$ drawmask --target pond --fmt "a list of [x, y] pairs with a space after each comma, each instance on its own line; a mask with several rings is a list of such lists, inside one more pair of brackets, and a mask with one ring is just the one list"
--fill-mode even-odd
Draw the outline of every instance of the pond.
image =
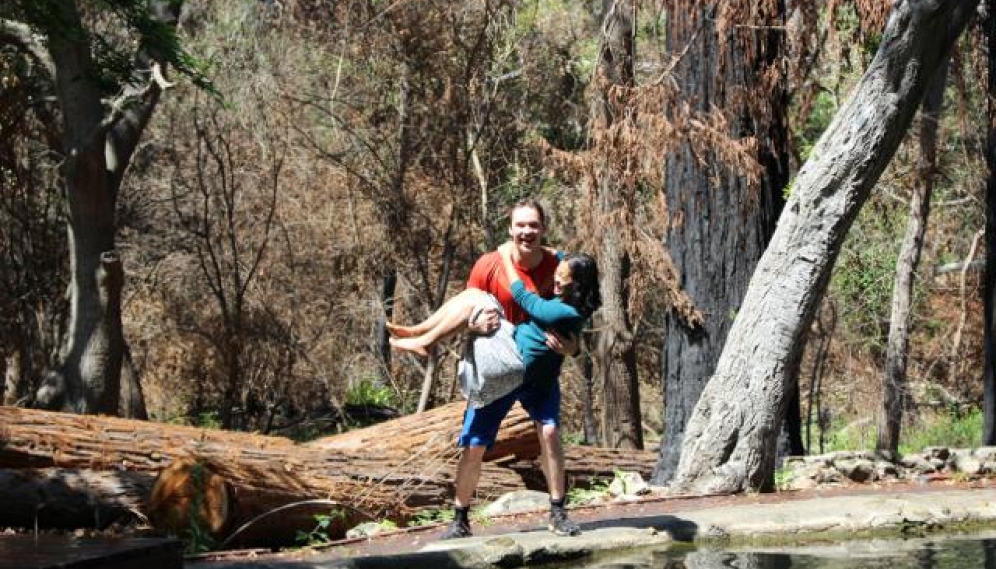
[[791, 547], [726, 550], [699, 548], [649, 549], [609, 554], [585, 562], [545, 566], [544, 569], [566, 569], [566, 567], [592, 569], [798, 569], [996, 569], [996, 532], [974, 534], [944, 535], [903, 539], [874, 539]]

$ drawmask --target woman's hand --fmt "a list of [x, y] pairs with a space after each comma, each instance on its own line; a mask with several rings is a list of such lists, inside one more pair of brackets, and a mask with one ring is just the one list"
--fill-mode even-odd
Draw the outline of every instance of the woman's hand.
[[564, 335], [551, 331], [546, 331], [546, 345], [555, 352], [563, 356], [573, 357], [580, 353], [580, 339], [578, 335], [569, 334]]
[[497, 248], [503, 262], [503, 266], [510, 286], [517, 281], [521, 280], [517, 272], [512, 258], [512, 254], [514, 250], [514, 244], [510, 240]]

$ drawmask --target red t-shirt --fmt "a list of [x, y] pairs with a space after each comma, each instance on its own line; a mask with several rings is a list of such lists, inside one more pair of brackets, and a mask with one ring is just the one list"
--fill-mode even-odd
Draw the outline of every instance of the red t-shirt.
[[[506, 317], [511, 323], [518, 324], [526, 320], [527, 316], [515, 301], [510, 291], [510, 284], [505, 272], [500, 254], [496, 250], [481, 256], [475, 264], [467, 281], [467, 286], [488, 292], [495, 296], [504, 309]], [[557, 257], [544, 250], [542, 261], [530, 271], [516, 264], [516, 270], [527, 289], [538, 293], [548, 299], [552, 293], [554, 272], [559, 263]]]

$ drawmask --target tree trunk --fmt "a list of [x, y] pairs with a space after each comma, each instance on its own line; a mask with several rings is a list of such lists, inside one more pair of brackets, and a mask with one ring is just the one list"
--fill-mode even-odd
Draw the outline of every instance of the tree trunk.
[[987, 251], [985, 262], [985, 277], [983, 290], [984, 320], [984, 427], [982, 444], [990, 446], [996, 445], [996, 2], [989, 0], [986, 5], [985, 31], [989, 57], [988, 64], [988, 96], [987, 111], [989, 123], [988, 127], [986, 157], [988, 172], [986, 187], [986, 226], [985, 231]]
[[[569, 488], [586, 488], [600, 482], [604, 483], [612, 480], [617, 472], [635, 472], [645, 479], [651, 477], [656, 460], [657, 451], [651, 451], [580, 446], [566, 446], [564, 450], [566, 469], [565, 475]], [[548, 486], [537, 461], [518, 461], [510, 463], [507, 467], [518, 474], [527, 488], [546, 491]]]
[[733, 117], [725, 134], [732, 139], [755, 136], [759, 144], [757, 158], [764, 170], [756, 189], [750, 187], [746, 175], [725, 162], [718, 149], [705, 155], [689, 141], [684, 141], [665, 163], [666, 197], [672, 223], [667, 229], [666, 243], [681, 279], [681, 285], [705, 320], [701, 327], [690, 327], [675, 313], [666, 315], [663, 361], [664, 395], [664, 431], [660, 451], [660, 460], [652, 480], [659, 485], [669, 483], [679, 462], [687, 423], [714, 369], [735, 315], [739, 310], [751, 275], [769, 239], [783, 203], [782, 193], [788, 182], [789, 159], [787, 151], [787, 98], [783, 86], [764, 86], [762, 77], [769, 77], [782, 57], [781, 29], [785, 16], [784, 2], [777, 2], [775, 11], [756, 23], [759, 29], [747, 32], [748, 26], [729, 26], [721, 37], [713, 9], [702, 5], [673, 11], [668, 18], [668, 50], [676, 54], [690, 46], [673, 71], [681, 94], [696, 113], [707, 116], [715, 109], [725, 109]]
[[908, 226], [898, 257], [891, 308], [890, 328], [882, 387], [882, 408], [878, 420], [877, 450], [897, 455], [899, 447], [901, 424], [907, 389], [906, 373], [908, 361], [913, 288], [923, 246], [930, 209], [930, 202], [937, 166], [936, 151], [939, 123], [947, 77], [947, 65], [943, 64], [933, 79], [922, 103], [920, 134], [920, 152], [917, 179], [911, 196]]
[[[416, 413], [368, 427], [310, 441], [304, 445], [315, 449], [375, 452], [398, 451], [409, 454], [416, 453], [457, 451], [456, 443], [461, 429], [466, 402], [453, 402], [422, 413]], [[502, 422], [494, 445], [486, 453], [483, 460], [492, 461], [514, 456], [520, 459], [532, 459], [539, 455], [540, 449], [533, 422], [521, 406], [515, 405]]]
[[135, 368], [130, 350], [126, 347], [122, 364], [121, 377], [121, 390], [119, 416], [126, 418], [142, 420], [149, 420], [139, 373]]
[[[207, 465], [237, 491], [279, 493], [293, 499], [328, 498], [376, 513], [397, 516], [412, 507], [442, 504], [451, 495], [452, 477], [458, 453], [456, 448], [440, 453], [372, 452], [335, 450], [321, 451], [281, 438], [105, 417], [82, 417], [72, 414], [0, 407], [0, 468], [46, 468], [51, 467], [158, 472], [178, 460], [190, 459]], [[506, 469], [485, 464], [478, 493], [488, 498], [508, 488], [521, 487], [521, 481]]]
[[[623, 245], [623, 220], [628, 219], [626, 193], [613, 170], [620, 165], [610, 163], [611, 157], [603, 157], [596, 173], [596, 184], [598, 215], [602, 229], [599, 236], [600, 292], [603, 300], [600, 331], [596, 341], [595, 362], [603, 397], [601, 424], [601, 441], [604, 447], [642, 449], [643, 445], [635, 344], [627, 310], [628, 290], [629, 255]], [[615, 114], [622, 105], [614, 104], [610, 91], [617, 87], [629, 88], [633, 86], [633, 9], [629, 2], [617, 0], [611, 3], [603, 18], [597, 93], [592, 105], [592, 125], [595, 130], [607, 130], [613, 123]]]
[[878, 51], [850, 100], [842, 107], [815, 147], [812, 157], [800, 171], [769, 246], [761, 258], [716, 369], [689, 422], [675, 481], [676, 488], [708, 492], [763, 490], [772, 488], [777, 436], [792, 378], [786, 371], [797, 369], [804, 336], [826, 287], [846, 233], [904, 135], [927, 86], [969, 20], [977, 2], [973, 0], [924, 1], [901, 0], [895, 4]]
[[47, 468], [43, 469], [0, 469], [0, 503], [5, 504], [0, 510], [0, 526], [27, 528], [35, 527], [74, 529], [85, 527], [103, 528], [118, 520], [147, 511], [147, 501], [155, 476], [150, 472], [100, 471], [73, 469]]
[[[123, 270], [115, 249], [115, 210], [117, 194], [125, 170], [161, 94], [159, 83], [151, 83], [140, 95], [134, 86], [123, 86], [128, 102], [114, 100], [115, 116], [106, 114], [98, 78], [102, 73], [90, 50], [90, 34], [85, 28], [75, 2], [55, 3], [52, 17], [34, 24], [44, 26], [55, 74], [55, 93], [61, 110], [62, 128], [51, 127], [62, 134], [63, 175], [65, 179], [71, 280], [69, 320], [59, 368], [49, 374], [50, 381], [42, 386], [35, 400], [56, 408], [81, 413], [117, 414], [119, 408], [121, 363], [125, 347], [121, 321], [121, 289], [123, 285]], [[168, 25], [175, 25], [180, 3], [150, 0], [150, 15]], [[151, 68], [139, 69], [139, 75], [151, 79]], [[140, 58], [145, 66], [152, 63], [147, 53]]]
[[582, 395], [582, 415], [584, 439], [584, 445], [596, 445], [598, 440], [598, 421], [595, 414], [595, 389], [594, 366], [592, 355], [592, 343], [590, 334], [582, 334], [582, 353], [578, 356], [580, 368], [584, 384], [584, 391]]
[[389, 334], [385, 324], [393, 319], [394, 308], [397, 283], [397, 268], [392, 266], [388, 268], [382, 279], [381, 301], [384, 309], [384, 318], [378, 318], [376, 337], [378, 352], [380, 356], [382, 365], [380, 373], [382, 383], [386, 385], [390, 384], [391, 354], [391, 348], [389, 342]]
[[803, 442], [802, 432], [801, 404], [798, 381], [794, 381], [792, 387], [792, 391], [786, 409], [785, 417], [783, 422], [779, 452], [779, 456], [803, 456], [806, 452], [806, 448]]

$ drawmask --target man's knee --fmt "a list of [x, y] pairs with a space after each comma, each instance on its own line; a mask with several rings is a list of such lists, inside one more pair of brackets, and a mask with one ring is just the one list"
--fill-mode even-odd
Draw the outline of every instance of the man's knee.
[[472, 457], [483, 457], [486, 451], [486, 446], [472, 445], [464, 448], [463, 452]]
[[560, 429], [557, 425], [547, 424], [542, 424], [539, 428], [539, 435], [545, 444], [558, 443], [560, 440]]

